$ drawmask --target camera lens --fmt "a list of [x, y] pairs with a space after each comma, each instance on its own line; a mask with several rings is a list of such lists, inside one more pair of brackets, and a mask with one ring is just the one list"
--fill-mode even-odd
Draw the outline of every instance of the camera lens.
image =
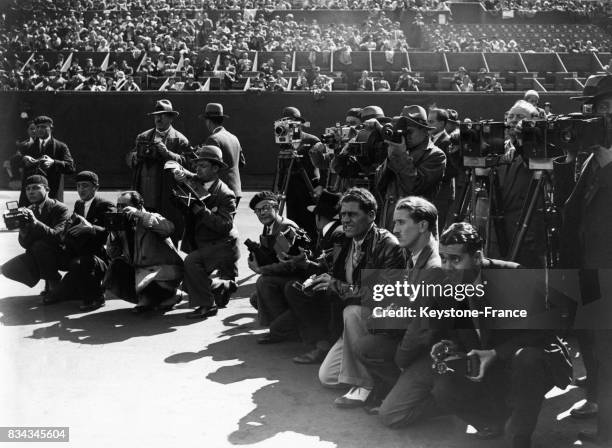
[[285, 128], [281, 126], [277, 126], [276, 128], [275, 126], [275, 131], [276, 135], [281, 136], [286, 134], [286, 128]]

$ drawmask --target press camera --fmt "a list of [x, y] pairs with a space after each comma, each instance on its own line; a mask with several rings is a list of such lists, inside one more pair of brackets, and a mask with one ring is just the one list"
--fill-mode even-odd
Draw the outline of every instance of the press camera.
[[104, 215], [104, 226], [106, 230], [111, 231], [122, 231], [127, 229], [131, 224], [130, 220], [127, 214], [120, 212], [106, 212]]
[[10, 201], [6, 203], [6, 210], [3, 215], [4, 222], [8, 230], [15, 230], [23, 227], [27, 224], [28, 220], [28, 216], [23, 207], [19, 207], [17, 201]]
[[466, 353], [459, 352], [455, 343], [448, 340], [443, 340], [434, 346], [431, 356], [434, 362], [432, 366], [433, 370], [440, 375], [450, 373], [466, 376], [475, 377], [479, 375], [480, 367], [480, 358], [476, 355], [467, 356]]
[[301, 144], [301, 128], [304, 124], [299, 121], [292, 120], [288, 119], [282, 119], [274, 122], [275, 143], [280, 144]]

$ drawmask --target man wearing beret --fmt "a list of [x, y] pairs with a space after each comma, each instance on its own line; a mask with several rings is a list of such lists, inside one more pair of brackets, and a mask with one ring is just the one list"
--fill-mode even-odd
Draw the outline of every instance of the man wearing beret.
[[245, 165], [245, 157], [239, 141], [237, 137], [224, 128], [223, 123], [228, 116], [224, 114], [223, 105], [218, 103], [210, 103], [206, 105], [204, 114], [201, 116], [204, 120], [210, 135], [204, 144], [215, 146], [221, 149], [223, 156], [223, 162], [228, 166], [220, 174], [220, 178], [234, 193], [236, 197], [236, 204], [237, 206], [242, 195], [240, 174], [239, 169]]
[[179, 116], [179, 112], [174, 110], [171, 102], [165, 99], [157, 101], [154, 111], [148, 114], [153, 117], [155, 127], [142, 133], [137, 136], [134, 149], [128, 153], [126, 161], [133, 172], [133, 188], [140, 192], [145, 201], [144, 205], [147, 210], [159, 213], [174, 223], [175, 230], [172, 237], [173, 241], [178, 241], [183, 230], [183, 223], [181, 213], [172, 205], [170, 184], [172, 181], [171, 176], [164, 172], [164, 164], [169, 161], [175, 161], [182, 165], [186, 164], [185, 153], [189, 151], [189, 141], [183, 134], [173, 128], [172, 124], [175, 118]]
[[[70, 174], [75, 172], [75, 164], [67, 145], [52, 136], [53, 125], [53, 121], [50, 117], [44, 116], [39, 116], [34, 119], [34, 123], [36, 127], [36, 138], [23, 149], [23, 180], [33, 175], [41, 175], [47, 178], [49, 189], [49, 197], [63, 202], [64, 180], [64, 174]], [[25, 188], [23, 184], [19, 202], [19, 206], [28, 206], [29, 204]]]
[[75, 203], [73, 215], [62, 236], [65, 249], [63, 255], [65, 265], [67, 272], [57, 289], [43, 299], [43, 303], [48, 304], [67, 299], [77, 299], [83, 301], [80, 307], [81, 311], [91, 311], [104, 305], [102, 282], [107, 268], [107, 257], [104, 247], [108, 234], [104, 226], [104, 213], [116, 211], [114, 204], [100, 197], [96, 194], [99, 188], [99, 179], [97, 174], [91, 171], [82, 171], [75, 176], [77, 193], [80, 199]]
[[59, 284], [61, 277], [58, 271], [59, 267], [58, 261], [61, 255], [60, 236], [69, 218], [69, 209], [62, 203], [49, 197], [49, 184], [46, 178], [40, 175], [34, 175], [27, 178], [24, 183], [25, 192], [30, 205], [22, 210], [25, 215], [25, 224], [20, 228], [18, 238], [20, 245], [27, 251], [6, 262], [1, 268], [2, 274], [8, 278], [33, 287], [42, 279], [47, 281], [51, 291]]
[[204, 145], [197, 150], [193, 163], [196, 169], [195, 174], [183, 169], [174, 170], [174, 179], [180, 183], [200, 184], [198, 189], [204, 188], [209, 194], [203, 201], [189, 201], [184, 204], [185, 218], [185, 232], [182, 243], [182, 249], [188, 254], [184, 261], [185, 271], [183, 285], [189, 296], [190, 305], [196, 309], [185, 317], [192, 319], [203, 319], [217, 314], [217, 306], [225, 308], [231, 295], [236, 289], [235, 278], [238, 274], [237, 263], [240, 255], [238, 245], [238, 233], [233, 222], [236, 211], [236, 200], [233, 192], [219, 177], [220, 172], [228, 167], [222, 159], [222, 150], [216, 146]]

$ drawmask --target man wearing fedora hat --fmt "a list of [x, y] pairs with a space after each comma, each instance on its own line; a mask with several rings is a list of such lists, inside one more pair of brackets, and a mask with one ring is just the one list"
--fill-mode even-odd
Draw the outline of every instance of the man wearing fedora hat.
[[401, 132], [401, 143], [387, 141], [387, 157], [377, 171], [376, 176], [376, 189], [383, 201], [383, 205], [379, 219], [380, 226], [389, 229], [393, 229], [393, 214], [396, 202], [400, 199], [407, 196], [421, 196], [431, 201], [435, 199], [441, 184], [446, 165], [446, 157], [443, 151], [434, 145], [429, 138], [429, 132], [434, 128], [428, 125], [426, 110], [422, 107], [417, 105], [403, 107], [401, 115], [394, 126], [394, 130]]
[[229, 117], [224, 114], [223, 105], [219, 103], [207, 103], [204, 113], [200, 117], [204, 119], [205, 123], [210, 135], [206, 140], [205, 144], [215, 146], [221, 149], [223, 157], [223, 162], [228, 166], [220, 172], [220, 178], [234, 193], [236, 197], [236, 207], [242, 195], [240, 174], [239, 169], [245, 165], [245, 157], [238, 139], [235, 135], [229, 132], [223, 125], [224, 119]]
[[238, 245], [238, 233], [233, 221], [236, 211], [236, 202], [234, 193], [219, 177], [220, 172], [228, 167], [222, 159], [222, 152], [220, 148], [210, 145], [205, 145], [196, 150], [196, 157], [193, 162], [196, 173], [191, 173], [186, 170], [174, 170], [174, 179], [178, 182], [184, 182], [188, 179], [201, 183], [210, 195], [201, 203], [193, 202], [185, 207], [185, 233], [183, 237], [182, 248], [188, 254], [184, 261], [185, 271], [183, 285], [189, 296], [190, 305], [196, 309], [185, 317], [192, 319], [203, 319], [217, 314], [217, 307], [226, 307], [232, 292], [236, 290], [235, 278], [238, 274], [237, 263], [240, 255]]
[[[562, 212], [560, 267], [581, 269], [583, 274], [580, 283], [583, 307], [585, 311], [601, 302], [611, 300], [605, 291], [597, 291], [600, 281], [610, 276], [612, 265], [612, 232], [609, 224], [612, 220], [612, 150], [610, 144], [612, 140], [612, 75], [593, 75], [587, 78], [582, 96], [572, 98], [583, 102], [583, 112], [600, 116], [606, 121], [606, 134], [600, 145], [592, 148], [592, 152], [581, 167], [577, 165], [577, 154], [571, 152], [556, 160], [553, 166], [558, 192], [572, 192], [561, 197], [560, 193], [554, 198], [564, 204]], [[586, 383], [588, 403], [596, 400], [597, 405], [588, 409], [574, 409], [573, 416], [580, 417], [597, 414], [597, 431], [582, 431], [578, 438], [602, 446], [612, 446], [612, 331], [608, 323], [596, 330], [583, 330], [583, 334], [579, 335], [580, 350], [583, 354], [587, 374]], [[575, 183], [575, 173], [579, 171], [580, 175]], [[598, 316], [589, 316], [594, 323]]]
[[126, 159], [129, 167], [133, 170], [133, 188], [141, 193], [146, 209], [159, 213], [174, 223], [175, 229], [172, 239], [176, 242], [182, 233], [183, 229], [182, 217], [176, 208], [172, 205], [170, 184], [173, 180], [163, 171], [164, 164], [168, 161], [176, 161], [182, 165], [186, 163], [185, 153], [189, 151], [189, 140], [172, 126], [174, 119], [179, 116], [179, 112], [174, 110], [171, 101], [163, 99], [156, 102], [154, 111], [148, 114], [154, 118], [155, 127], [142, 133], [137, 136], [134, 149], [129, 152]]

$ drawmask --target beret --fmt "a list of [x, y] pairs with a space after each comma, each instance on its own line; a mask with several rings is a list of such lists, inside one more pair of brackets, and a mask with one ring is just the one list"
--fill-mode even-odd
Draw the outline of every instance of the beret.
[[266, 200], [271, 201], [278, 203], [279, 201], [278, 195], [270, 191], [264, 191], [259, 193], [258, 193], [253, 197], [249, 203], [249, 207], [253, 210], [254, 210], [256, 205], [261, 202]]

